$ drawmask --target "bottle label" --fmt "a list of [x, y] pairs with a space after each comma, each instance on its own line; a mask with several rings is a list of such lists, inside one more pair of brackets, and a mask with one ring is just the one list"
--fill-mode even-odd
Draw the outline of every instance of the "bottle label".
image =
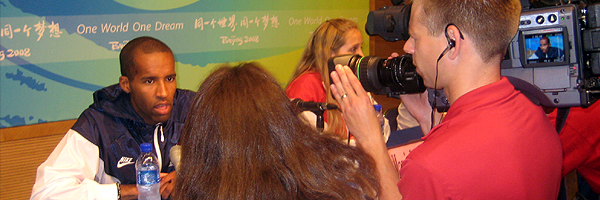
[[158, 183], [160, 183], [160, 175], [158, 171], [159, 170], [145, 170], [147, 171], [142, 171], [138, 172], [137, 183], [139, 185], [145, 185], [143, 186], [152, 185]]

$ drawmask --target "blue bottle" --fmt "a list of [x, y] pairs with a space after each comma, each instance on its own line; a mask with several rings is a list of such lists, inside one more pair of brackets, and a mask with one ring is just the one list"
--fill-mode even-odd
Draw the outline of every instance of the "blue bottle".
[[138, 192], [138, 200], [160, 200], [161, 198], [159, 188], [160, 190], [160, 170], [157, 157], [153, 152], [153, 148], [152, 144], [148, 143], [142, 143], [141, 146], [141, 154], [136, 161], [135, 165], [136, 171], [136, 177]]
[[383, 113], [382, 110], [382, 105], [376, 104], [374, 105], [373, 105], [375, 110], [377, 114], [377, 117], [381, 125], [382, 129], [382, 132], [385, 124]]

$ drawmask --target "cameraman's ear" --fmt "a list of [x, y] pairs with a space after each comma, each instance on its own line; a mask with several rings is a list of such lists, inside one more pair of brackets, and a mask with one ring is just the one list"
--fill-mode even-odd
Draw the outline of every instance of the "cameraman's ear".
[[449, 45], [452, 44], [450, 49], [448, 55], [450, 59], [455, 59], [458, 55], [461, 47], [464, 41], [464, 38], [461, 33], [457, 26], [453, 25], [449, 25], [446, 30], [446, 34], [447, 38], [449, 41]]

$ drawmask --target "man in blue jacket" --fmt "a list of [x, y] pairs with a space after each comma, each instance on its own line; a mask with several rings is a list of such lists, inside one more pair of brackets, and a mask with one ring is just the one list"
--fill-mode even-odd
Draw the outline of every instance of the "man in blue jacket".
[[174, 57], [170, 48], [159, 40], [149, 37], [139, 37], [126, 44], [120, 53], [121, 76], [118, 83], [99, 90], [94, 93], [94, 103], [81, 114], [77, 121], [60, 142], [45, 162], [39, 166], [31, 199], [137, 199], [135, 162], [140, 153], [140, 143], [152, 143], [161, 167], [161, 196], [165, 199], [169, 197], [175, 182], [176, 173], [169, 157], [169, 149], [178, 143], [191, 99], [193, 95], [192, 91], [177, 89]]
[[530, 59], [536, 59], [540, 62], [551, 62], [564, 61], [564, 51], [556, 47], [552, 47], [550, 41], [548, 37], [542, 37], [540, 40], [540, 45], [534, 54]]

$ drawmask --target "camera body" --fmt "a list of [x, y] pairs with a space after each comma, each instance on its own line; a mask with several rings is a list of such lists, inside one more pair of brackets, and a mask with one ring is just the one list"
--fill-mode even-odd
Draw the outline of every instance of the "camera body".
[[[521, 84], [528, 83], [534, 85], [534, 90], [524, 91], [528, 96], [532, 96], [542, 105], [549, 107], [589, 107], [597, 98], [598, 81], [598, 66], [592, 64], [598, 62], [597, 56], [600, 46], [592, 46], [600, 41], [600, 30], [584, 27], [581, 19], [585, 19], [581, 14], [585, 9], [579, 10], [576, 5], [570, 4], [567, 5], [557, 6], [527, 10], [522, 11], [520, 19], [519, 31], [513, 39], [501, 64], [501, 74], [510, 78], [512, 83], [519, 89]], [[597, 5], [591, 5], [593, 9], [598, 9]], [[583, 43], [584, 37], [588, 42]]]
[[409, 5], [405, 5], [402, 0], [399, 2], [394, 2], [394, 6], [386, 6], [374, 11], [369, 12], [367, 17], [367, 21], [365, 27], [366, 32], [371, 36], [378, 35], [387, 41], [408, 40], [410, 36], [408, 32], [409, 20], [410, 20], [411, 6]]
[[423, 80], [416, 72], [416, 68], [412, 62], [412, 56], [408, 54], [387, 60], [373, 56], [367, 56], [363, 57], [356, 54], [350, 54], [348, 55], [343, 55], [335, 56], [329, 59], [328, 62], [329, 73], [335, 70], [336, 64], [346, 65], [350, 67], [357, 77], [366, 91], [376, 94], [403, 94], [420, 93], [424, 92], [426, 88], [424, 85]]

